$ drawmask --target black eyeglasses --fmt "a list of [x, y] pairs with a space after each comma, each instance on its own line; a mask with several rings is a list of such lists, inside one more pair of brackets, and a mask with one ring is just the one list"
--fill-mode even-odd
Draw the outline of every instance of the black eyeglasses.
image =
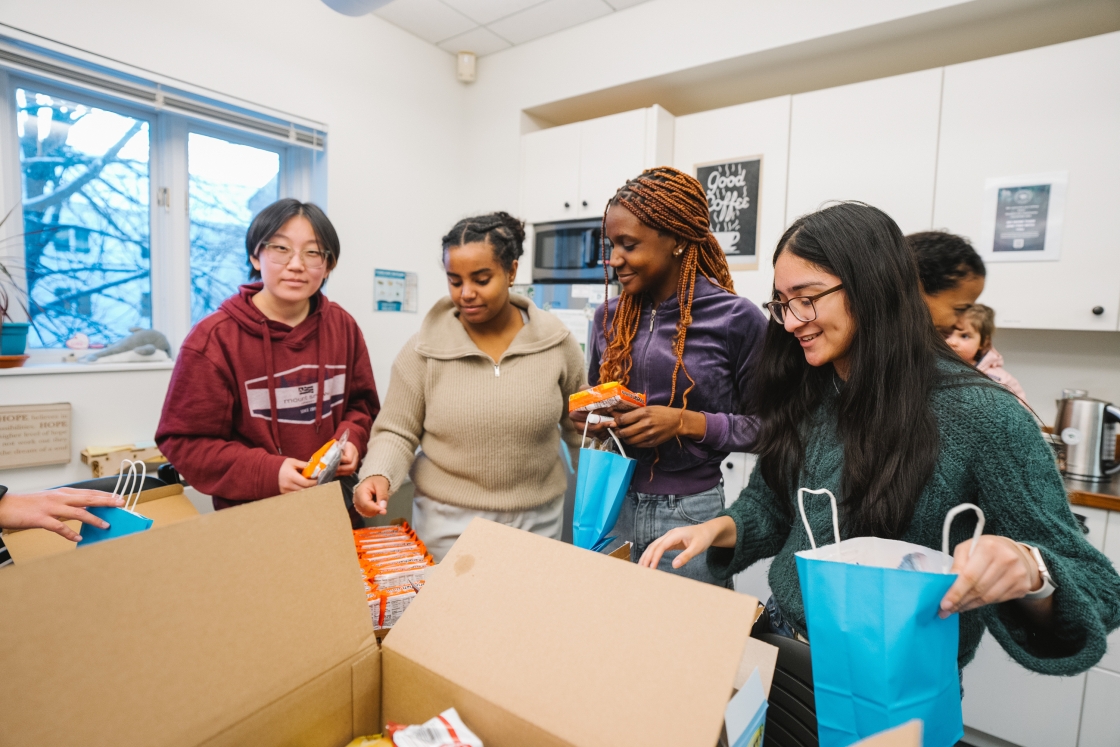
[[817, 312], [814, 301], [844, 288], [841, 284], [812, 296], [802, 296], [792, 298], [785, 302], [775, 300], [764, 304], [773, 320], [779, 324], [784, 324], [785, 320], [784, 314], [787, 309], [798, 321], [809, 322], [817, 319]]

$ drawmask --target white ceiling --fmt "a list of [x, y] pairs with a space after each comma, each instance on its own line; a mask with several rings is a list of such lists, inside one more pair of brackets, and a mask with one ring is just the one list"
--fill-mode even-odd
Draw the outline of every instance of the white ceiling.
[[463, 50], [482, 56], [548, 35], [641, 3], [648, 0], [394, 0], [376, 11], [376, 15], [453, 54]]

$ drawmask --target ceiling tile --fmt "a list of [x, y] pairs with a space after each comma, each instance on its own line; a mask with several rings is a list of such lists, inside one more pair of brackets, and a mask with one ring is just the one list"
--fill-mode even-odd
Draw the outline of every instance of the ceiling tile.
[[647, 0], [604, 0], [616, 10], [622, 10], [649, 1]]
[[472, 51], [479, 57], [511, 47], [509, 42], [483, 27], [478, 27], [473, 30], [440, 42], [438, 46], [445, 50], [454, 54], [460, 51]]
[[442, 0], [448, 5], [479, 24], [484, 25], [539, 4], [545, 0]]
[[562, 30], [611, 13], [613, 9], [603, 0], [547, 0], [544, 2], [488, 25], [495, 33], [514, 44], [518, 44]]
[[439, 0], [395, 0], [375, 11], [375, 14], [387, 21], [433, 44], [476, 28], [477, 24]]

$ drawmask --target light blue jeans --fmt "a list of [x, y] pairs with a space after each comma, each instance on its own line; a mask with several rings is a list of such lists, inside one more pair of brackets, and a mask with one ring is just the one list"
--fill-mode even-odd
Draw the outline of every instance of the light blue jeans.
[[[708, 490], [690, 495], [656, 495], [630, 491], [625, 498], [618, 520], [611, 533], [623, 540], [633, 543], [631, 559], [635, 562], [639, 559], [649, 544], [673, 528], [700, 524], [713, 518], [724, 509], [724, 492], [721, 484]], [[677, 575], [731, 589], [731, 581], [723, 582], [717, 581], [707, 567], [706, 551], [678, 569], [672, 568], [671, 562], [679, 553], [678, 549], [663, 554], [658, 569]]]

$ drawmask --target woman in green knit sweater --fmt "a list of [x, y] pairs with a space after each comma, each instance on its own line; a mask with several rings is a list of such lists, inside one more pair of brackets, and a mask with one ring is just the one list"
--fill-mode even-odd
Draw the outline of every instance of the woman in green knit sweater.
[[[797, 488], [829, 488], [840, 500], [842, 537], [873, 536], [898, 539], [939, 549], [943, 519], [951, 508], [967, 501], [981, 506], [987, 518], [986, 531], [970, 554], [975, 519], [970, 513], [956, 519], [951, 536], [957, 579], [942, 601], [940, 615], [960, 614], [959, 667], [970, 662], [986, 627], [1017, 662], [1040, 673], [1068, 675], [1087, 670], [1105, 654], [1107, 633], [1120, 625], [1120, 579], [1107, 558], [1085, 541], [1072, 514], [1052, 453], [1029, 415], [1010, 394], [960, 363], [937, 333], [921, 297], [915, 261], [894, 221], [877, 209], [857, 203], [842, 203], [800, 218], [784, 234], [775, 253], [775, 297], [751, 410], [760, 416], [759, 463], [738, 500], [715, 520], [672, 530], [649, 546], [640, 563], [655, 568], [664, 551], [681, 549], [673, 564], [682, 565], [706, 549], [710, 568], [717, 578], [726, 578], [765, 558], [774, 557], [768, 577], [774, 594], [768, 605], [772, 631], [804, 637], [806, 623], [794, 554], [811, 546], [795, 510]], [[832, 536], [829, 501], [806, 500], [806, 513], [816, 536]]]

